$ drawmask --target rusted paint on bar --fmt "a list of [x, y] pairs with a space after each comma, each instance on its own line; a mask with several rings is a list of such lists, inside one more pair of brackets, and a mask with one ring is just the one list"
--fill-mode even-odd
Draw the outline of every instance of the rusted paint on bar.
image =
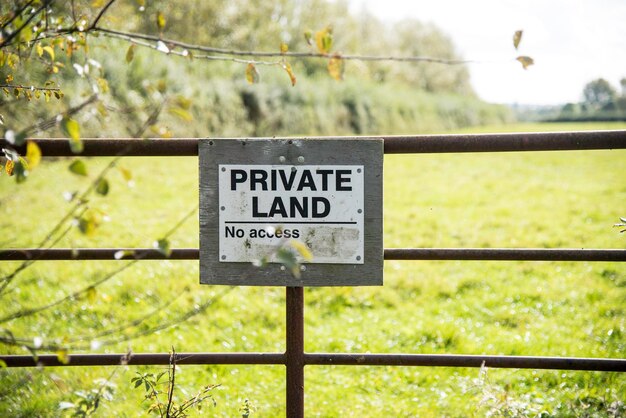
[[[170, 353], [144, 353], [128, 355], [124, 354], [71, 354], [67, 357], [69, 361], [66, 365], [60, 361], [56, 355], [41, 355], [35, 360], [33, 356], [23, 355], [1, 355], [0, 359], [6, 363], [7, 367], [72, 366], [103, 366], [132, 365], [167, 365], [170, 361]], [[285, 365], [285, 355], [280, 353], [177, 353], [177, 365], [203, 365], [207, 364], [218, 365]]]
[[[626, 149], [626, 130], [551, 132], [525, 133], [475, 134], [424, 135], [408, 136], [377, 136], [384, 140], [384, 152], [388, 154], [401, 153], [454, 153], [477, 152], [548, 151], [610, 149]], [[195, 138], [163, 139], [119, 139], [103, 138], [101, 139], [83, 139], [84, 149], [80, 156], [197, 156], [199, 139]], [[44, 156], [76, 156], [71, 150], [67, 139], [37, 139], [30, 139], [38, 144]], [[298, 137], [305, 139], [337, 139], [337, 137]], [[0, 147], [13, 146], [0, 138]], [[15, 147], [20, 154], [25, 154], [25, 146]], [[352, 137], [340, 137], [347, 140]]]
[[626, 372], [626, 359], [581, 358], [565, 357], [544, 357], [510, 356], [466, 355], [397, 354], [328, 354], [319, 353], [315, 354], [305, 354], [306, 365], [395, 366], [467, 367], [480, 367], [484, 366], [492, 368], [543, 369]]
[[[626, 250], [616, 249], [574, 249], [490, 248], [389, 248], [384, 250], [384, 260], [471, 260], [494, 261], [579, 261], [602, 262], [626, 262]], [[19, 248], [0, 250], [0, 261], [53, 260], [129, 260], [133, 259], [148, 260], [170, 259], [175, 260], [198, 260], [200, 250], [193, 248], [174, 249], [168, 257], [156, 249], [146, 248], [114, 248], [52, 249]]]

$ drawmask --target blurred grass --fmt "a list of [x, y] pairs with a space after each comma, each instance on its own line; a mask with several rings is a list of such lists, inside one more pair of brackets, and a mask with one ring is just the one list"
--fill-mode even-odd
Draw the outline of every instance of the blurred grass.
[[[487, 262], [386, 261], [384, 286], [372, 288], [322, 288], [306, 290], [306, 351], [313, 352], [449, 353], [608, 357], [623, 358], [626, 347], [626, 267], [616, 263]], [[434, 155], [389, 155], [385, 157], [385, 247], [545, 247], [626, 248], [626, 237], [611, 226], [625, 213], [626, 185], [626, 151], [609, 151]], [[173, 345], [177, 351], [284, 351], [284, 290], [280, 288], [229, 288], [198, 285], [198, 262], [148, 261], [136, 264], [97, 289], [96, 295], [59, 306], [50, 312], [1, 324], [17, 336], [39, 336], [45, 341], [82, 336], [89, 346], [92, 333], [140, 317], [173, 299], [172, 304], [141, 325], [124, 331], [129, 334], [168, 321], [184, 311], [215, 297], [215, 305], [187, 321], [156, 334], [99, 348], [96, 352], [167, 352]], [[509, 406], [522, 405], [528, 412], [538, 408], [554, 416], [573, 415], [587, 404], [586, 412], [607, 416], [611, 403], [622, 400], [626, 387], [624, 374], [550, 371], [488, 370], [488, 381], [473, 368], [310, 367], [306, 368], [306, 416], [483, 416], [494, 409], [493, 398], [505, 399]], [[93, 198], [89, 204], [110, 217], [92, 238], [73, 231], [58, 246], [63, 247], [149, 246], [192, 208], [198, 200], [196, 158], [125, 158], [120, 164], [133, 172], [134, 187], [128, 188], [119, 172], [110, 174], [111, 195]], [[61, 193], [85, 187], [87, 181], [67, 172], [68, 158], [44, 162], [22, 186], [3, 176], [0, 180], [0, 241], [3, 248], [34, 246], [69, 207]], [[245, 398], [250, 400], [259, 416], [284, 416], [284, 368], [276, 366], [183, 366], [178, 376], [179, 387], [191, 394], [205, 384], [222, 384], [214, 393], [217, 404], [198, 415], [236, 416]], [[73, 390], [95, 387], [93, 380], [111, 374], [108, 368], [50, 368], [0, 370], [0, 411], [7, 416], [59, 415], [58, 402], [74, 399]], [[0, 317], [24, 307], [38, 306], [81, 287], [120, 266], [119, 262], [40, 262], [20, 275], [0, 308]], [[117, 389], [114, 402], [102, 402], [98, 416], [136, 417], [146, 405], [139, 390], [133, 390], [130, 381], [136, 371], [161, 369], [157, 367], [122, 367], [113, 379]], [[194, 216], [171, 238], [172, 248], [198, 246], [198, 221]], [[624, 124], [511, 125], [513, 131], [624, 128]], [[109, 160], [92, 158], [87, 163], [92, 174]], [[7, 273], [16, 263], [1, 263], [0, 272]], [[2, 347], [3, 353], [25, 353], [20, 350]], [[479, 131], [494, 132], [498, 128], [486, 127]]]

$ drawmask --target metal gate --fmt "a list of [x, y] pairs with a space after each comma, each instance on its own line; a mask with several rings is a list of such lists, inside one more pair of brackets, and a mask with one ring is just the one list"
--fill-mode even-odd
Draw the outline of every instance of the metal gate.
[[[185, 365], [213, 364], [220, 365], [286, 365], [287, 417], [304, 417], [304, 366], [309, 365], [468, 367], [577, 370], [626, 372], [626, 359], [465, 355], [327, 353], [305, 353], [304, 348], [304, 295], [302, 287], [287, 287], [286, 292], [286, 352], [279, 353], [177, 353], [176, 364]], [[385, 154], [540, 151], [610, 149], [626, 149], [626, 130], [607, 131], [457, 135], [400, 136], [383, 137]], [[608, 249], [426, 248], [391, 248], [384, 250], [384, 260], [516, 260], [549, 261], [599, 261], [626, 262], [626, 250]], [[0, 250], [0, 261], [33, 260], [116, 260], [115, 254], [121, 251], [129, 251], [123, 259], [151, 260], [168, 258], [172, 260], [198, 260], [199, 249], [173, 249], [169, 257], [152, 248], [65, 249], [17, 248]], [[198, 156], [198, 139], [157, 140], [105, 139], [84, 140], [84, 156]], [[60, 366], [165, 365], [171, 362], [170, 353], [138, 353], [129, 357], [125, 354], [70, 354], [68, 364], [61, 363], [57, 355], [41, 355], [35, 360], [32, 356], [2, 355], [0, 359], [9, 367]], [[67, 141], [56, 139], [36, 139], [44, 156], [74, 156]], [[0, 140], [0, 146], [10, 145]], [[17, 149], [23, 155], [26, 149]]]

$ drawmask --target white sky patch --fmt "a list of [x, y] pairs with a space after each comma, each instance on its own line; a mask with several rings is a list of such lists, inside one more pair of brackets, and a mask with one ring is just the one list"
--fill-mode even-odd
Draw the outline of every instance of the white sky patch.
[[[364, 7], [380, 19], [389, 22], [397, 21], [408, 17], [435, 24], [450, 36], [462, 57], [481, 62], [469, 65], [472, 84], [481, 98], [491, 102], [531, 104], [555, 104], [580, 101], [584, 84], [602, 76], [619, 89], [619, 80], [626, 76], [626, 0], [475, 0], [471, 1], [451, 0], [350, 0], [352, 10], [357, 12]], [[514, 59], [519, 55], [529, 55], [536, 61], [526, 72]], [[512, 34], [519, 29], [525, 30], [518, 52], [512, 45]]]

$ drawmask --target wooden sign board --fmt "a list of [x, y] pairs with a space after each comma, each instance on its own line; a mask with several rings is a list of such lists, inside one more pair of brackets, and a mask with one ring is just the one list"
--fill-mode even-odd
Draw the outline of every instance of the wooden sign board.
[[337, 286], [381, 285], [383, 274], [382, 213], [382, 180], [383, 142], [379, 139], [212, 139], [199, 142], [200, 202], [200, 283], [228, 285]]

